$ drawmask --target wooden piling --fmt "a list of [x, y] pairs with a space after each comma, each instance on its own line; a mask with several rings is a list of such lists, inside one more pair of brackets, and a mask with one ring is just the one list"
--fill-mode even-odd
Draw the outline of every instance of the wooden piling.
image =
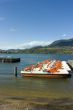
[[14, 74], [16, 78], [17, 76], [17, 67], [14, 67]]

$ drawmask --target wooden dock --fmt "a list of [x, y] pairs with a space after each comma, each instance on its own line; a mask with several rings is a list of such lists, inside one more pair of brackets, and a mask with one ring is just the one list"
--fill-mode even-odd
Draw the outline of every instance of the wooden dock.
[[20, 62], [20, 58], [7, 57], [0, 57], [0, 62], [6, 62], [13, 63]]

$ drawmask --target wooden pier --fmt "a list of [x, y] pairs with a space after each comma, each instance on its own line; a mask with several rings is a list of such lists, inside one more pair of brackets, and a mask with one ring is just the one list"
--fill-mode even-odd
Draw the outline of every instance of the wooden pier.
[[20, 62], [20, 58], [7, 57], [0, 57], [0, 62], [6, 62], [13, 63]]

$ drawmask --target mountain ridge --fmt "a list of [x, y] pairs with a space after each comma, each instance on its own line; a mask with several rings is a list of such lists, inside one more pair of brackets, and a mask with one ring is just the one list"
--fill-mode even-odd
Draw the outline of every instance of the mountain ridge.
[[65, 39], [57, 40], [53, 42], [49, 45], [45, 46], [36, 46], [29, 49], [15, 49], [1, 50], [0, 48], [0, 53], [22, 53], [29, 54], [32, 53], [30, 54], [35, 53], [33, 54], [37, 53], [37, 54], [41, 53], [45, 54], [43, 53], [65, 53], [70, 54], [68, 53], [73, 54], [73, 38], [70, 39]]
[[73, 46], [73, 38], [69, 39], [65, 39], [57, 40], [53, 42], [49, 45], [49, 47], [53, 47], [53, 46], [57, 47], [62, 46]]

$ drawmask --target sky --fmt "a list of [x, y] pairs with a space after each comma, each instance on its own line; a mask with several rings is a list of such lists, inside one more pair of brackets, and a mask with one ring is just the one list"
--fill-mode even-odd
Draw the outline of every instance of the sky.
[[28, 48], [34, 46], [43, 45], [41, 46], [47, 45], [56, 40], [61, 39], [66, 39], [73, 38], [73, 0], [0, 0], [0, 49], [17, 48]]

